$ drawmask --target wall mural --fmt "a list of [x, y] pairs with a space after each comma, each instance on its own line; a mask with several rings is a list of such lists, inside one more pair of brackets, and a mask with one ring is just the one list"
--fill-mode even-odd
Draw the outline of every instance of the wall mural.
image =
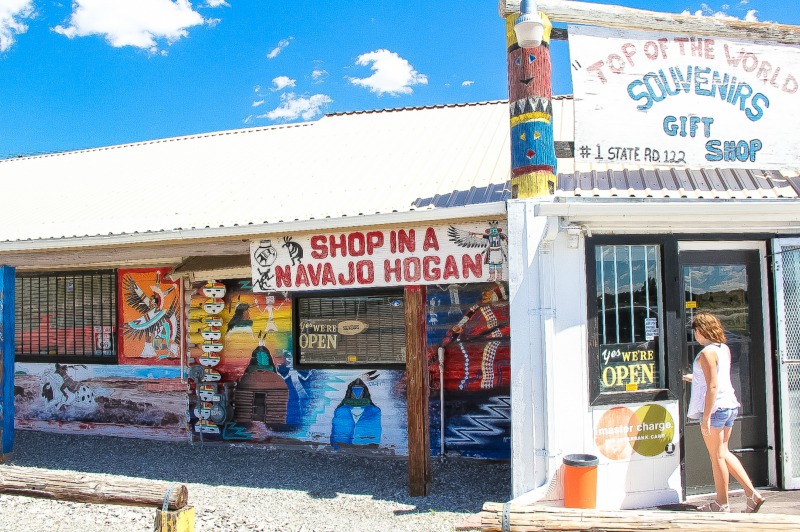
[[508, 301], [505, 282], [476, 284], [456, 284], [428, 287], [427, 296], [428, 355], [431, 380], [430, 408], [432, 452], [440, 452], [441, 432], [438, 421], [440, 417], [440, 377], [442, 373], [438, 359], [438, 348], [444, 348], [445, 452], [499, 459], [510, 459], [510, 326]]
[[15, 395], [16, 427], [55, 432], [91, 432], [95, 434], [174, 440], [186, 439], [186, 385], [180, 382], [180, 369], [176, 367], [105, 365], [16, 363], [14, 394]]
[[303, 444], [335, 449], [379, 449], [395, 454], [407, 455], [407, 428], [404, 372], [399, 370], [295, 369], [292, 348], [292, 304], [287, 292], [253, 293], [250, 279], [212, 283], [197, 283], [193, 286], [189, 312], [189, 376], [193, 392], [190, 396], [190, 421], [194, 440], [219, 440], [260, 442], [274, 444]]
[[124, 364], [180, 364], [179, 348], [182, 337], [179, 315], [180, 303], [180, 282], [167, 282], [164, 277], [170, 269], [135, 269], [118, 271], [119, 316], [119, 329], [121, 333], [119, 339], [119, 363]]

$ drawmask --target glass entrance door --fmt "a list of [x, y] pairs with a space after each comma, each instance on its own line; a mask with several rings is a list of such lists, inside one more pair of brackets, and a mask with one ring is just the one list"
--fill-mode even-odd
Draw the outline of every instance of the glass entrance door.
[[[709, 312], [715, 314], [723, 324], [732, 356], [732, 381], [741, 406], [728, 447], [739, 457], [755, 485], [760, 486], [768, 484], [768, 463], [764, 336], [759, 252], [755, 250], [736, 250], [732, 251], [684, 251], [679, 254], [683, 293], [683, 373], [690, 373], [694, 359], [702, 348], [694, 337], [690, 323], [697, 312]], [[698, 422], [685, 419], [690, 395], [690, 384], [686, 382], [682, 399], [683, 421], [683, 454], [686, 494], [707, 493], [714, 490], [710, 461], [700, 431]]]

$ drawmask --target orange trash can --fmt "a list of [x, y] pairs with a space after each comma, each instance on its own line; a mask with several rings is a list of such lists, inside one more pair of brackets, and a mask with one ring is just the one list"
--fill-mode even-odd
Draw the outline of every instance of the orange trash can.
[[597, 468], [599, 461], [596, 456], [588, 454], [572, 454], [563, 457], [564, 471], [564, 506], [568, 508], [596, 508], [597, 477]]

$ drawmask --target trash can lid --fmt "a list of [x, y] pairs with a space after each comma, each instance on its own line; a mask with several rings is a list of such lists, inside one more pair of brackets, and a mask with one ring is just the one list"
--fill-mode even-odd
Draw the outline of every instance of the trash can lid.
[[563, 457], [563, 464], [576, 467], [590, 467], [599, 465], [599, 460], [597, 456], [589, 454], [570, 454]]

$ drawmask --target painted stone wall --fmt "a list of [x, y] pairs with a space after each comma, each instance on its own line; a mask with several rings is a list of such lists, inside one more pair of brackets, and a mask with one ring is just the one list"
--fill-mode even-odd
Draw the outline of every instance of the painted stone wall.
[[104, 365], [17, 363], [15, 371], [15, 392], [16, 427], [55, 432], [72, 432], [169, 440], [186, 439], [186, 390], [180, 379], [179, 368], [120, 365]]
[[[168, 440], [185, 440], [187, 436], [187, 384], [181, 381], [179, 344], [183, 336], [178, 318], [180, 284], [165, 280], [168, 268], [119, 270], [117, 276], [118, 323], [113, 331], [98, 327], [89, 327], [88, 346], [93, 344], [96, 354], [111, 349], [117, 341], [117, 364], [15, 363], [15, 427], [56, 432], [72, 432]], [[56, 319], [48, 319], [45, 332], [34, 330], [27, 333], [34, 337], [74, 337], [73, 332], [55, 331]]]
[[[192, 287], [189, 311], [189, 355], [193, 366], [212, 378], [205, 381], [199, 373], [191, 397], [191, 422], [194, 440], [245, 441], [278, 445], [302, 445], [334, 450], [368, 451], [407, 455], [407, 438], [405, 372], [401, 370], [371, 369], [317, 369], [297, 370], [294, 366], [292, 316], [292, 303], [288, 294], [280, 292], [253, 293], [250, 279], [224, 282], [224, 307], [218, 312], [221, 348], [218, 362], [209, 361], [201, 346], [207, 342], [202, 333], [211, 331], [203, 305], [210, 299], [203, 291], [203, 282]], [[214, 404], [202, 398], [206, 386], [214, 386], [218, 395], [226, 395], [232, 407], [225, 420], [208, 429], [202, 418], [213, 415]]]
[[[496, 459], [509, 459], [511, 435], [510, 380], [510, 327], [506, 282], [496, 282], [428, 287], [427, 300], [428, 357], [431, 376], [430, 418], [431, 422], [431, 449], [434, 454], [441, 453], [440, 406], [441, 375], [443, 375], [445, 421], [444, 425], [445, 453]], [[437, 355], [440, 348], [444, 350], [444, 363], [442, 372]]]
[[[298, 369], [294, 367], [292, 301], [286, 292], [253, 293], [250, 279], [224, 281], [217, 323], [209, 325], [203, 306], [209, 299], [201, 282], [181, 290], [165, 280], [165, 269], [121, 270], [118, 277], [119, 329], [117, 365], [39, 363], [16, 363], [15, 390], [16, 427], [41, 430], [177, 440], [248, 442], [275, 445], [297, 445], [334, 451], [367, 452], [406, 455], [408, 446], [405, 371], [398, 369]], [[510, 457], [510, 368], [508, 303], [504, 281], [488, 283], [443, 285], [427, 287], [429, 364], [431, 375], [431, 449], [437, 455], [441, 442], [438, 347], [444, 348], [445, 452], [501, 460]], [[186, 339], [189, 380], [182, 382], [178, 344]], [[219, 424], [208, 422], [220, 404], [205, 400], [217, 395], [228, 399]], [[202, 346], [217, 342], [220, 346], [218, 353], [207, 353]], [[185, 320], [180, 320], [180, 293], [185, 295]], [[218, 339], [211, 339], [210, 329], [218, 329]]]

